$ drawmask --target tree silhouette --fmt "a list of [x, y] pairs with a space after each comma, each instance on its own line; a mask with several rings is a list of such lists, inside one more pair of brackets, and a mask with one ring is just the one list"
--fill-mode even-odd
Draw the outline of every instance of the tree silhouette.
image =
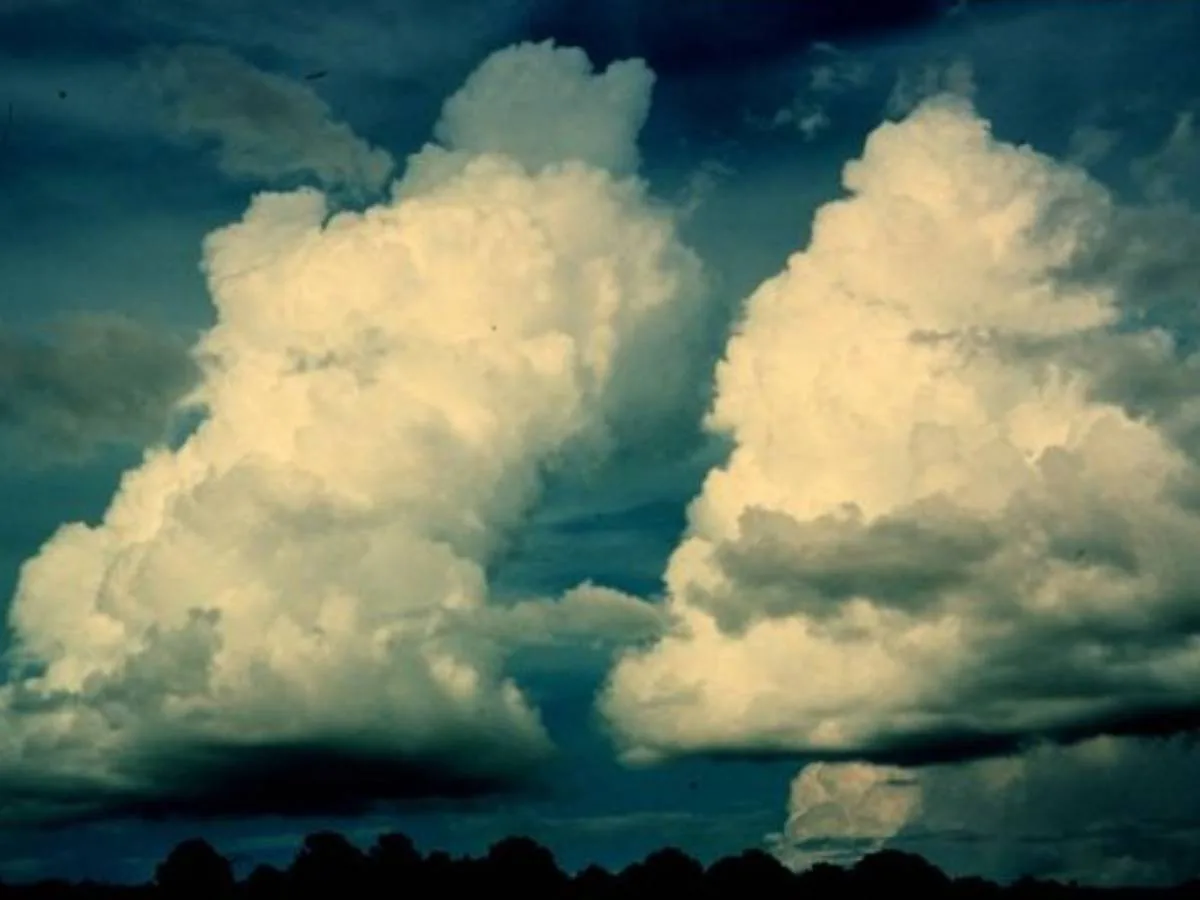
[[705, 871], [701, 864], [678, 848], [668, 847], [653, 852], [642, 861], [626, 868], [620, 875], [622, 893], [639, 898], [658, 898], [667, 893], [694, 896], [703, 892]]
[[521, 836], [506, 838], [492, 845], [484, 861], [484, 874], [490, 883], [501, 883], [509, 885], [527, 897], [543, 900], [565, 897], [569, 881], [559, 868], [551, 851], [530, 838]]
[[288, 878], [286, 874], [275, 866], [262, 864], [255, 867], [242, 885], [242, 892], [244, 897], [256, 900], [284, 900], [288, 895]]
[[444, 897], [507, 894], [530, 900], [666, 900], [677, 895], [693, 900], [833, 900], [911, 896], [931, 900], [1200, 900], [1200, 880], [1194, 879], [1173, 888], [1099, 889], [1028, 877], [1006, 887], [978, 877], [952, 879], [922, 857], [889, 849], [870, 854], [848, 869], [822, 862], [797, 874], [763, 851], [753, 850], [712, 862], [707, 868], [677, 847], [659, 849], [617, 873], [592, 864], [572, 877], [562, 872], [550, 850], [526, 836], [498, 840], [481, 858], [455, 857], [437, 849], [423, 858], [409, 837], [396, 833], [381, 834], [365, 853], [336, 831], [321, 831], [305, 837], [287, 871], [261, 863], [237, 884], [230, 861], [200, 837], [182, 842], [157, 866], [152, 880], [145, 885], [117, 886], [57, 879], [18, 885], [0, 883], [0, 900], [267, 900], [440, 900]]
[[867, 893], [876, 893], [884, 891], [897, 884], [907, 885], [921, 896], [930, 900], [947, 896], [951, 885], [950, 879], [939, 869], [920, 856], [895, 850], [885, 849], [866, 856], [857, 863], [851, 873], [856, 890]]
[[289, 887], [292, 896], [299, 898], [329, 898], [344, 894], [361, 895], [368, 885], [367, 856], [339, 832], [322, 831], [307, 835], [288, 872]]
[[423, 898], [456, 892], [468, 886], [461, 864], [453, 859], [444, 851], [438, 850], [429, 854], [423, 864], [419, 896]]
[[382, 873], [395, 873], [402, 876], [413, 873], [421, 862], [421, 857], [412, 840], [406, 835], [390, 831], [379, 836], [368, 852], [368, 856], [374, 866]]
[[774, 857], [763, 851], [755, 849], [746, 851], [735, 857], [727, 857], [714, 862], [706, 873], [710, 893], [717, 897], [733, 897], [743, 893], [758, 900], [776, 900], [794, 892], [794, 878], [791, 872]]
[[[799, 876], [802, 892], [811, 896], [840, 896], [845, 895], [852, 890], [849, 874], [846, 870], [828, 863], [817, 863]], [[893, 890], [897, 887], [893, 885]]]
[[618, 877], [600, 866], [593, 864], [588, 866], [577, 874], [572, 882], [572, 892], [578, 900], [608, 900], [617, 896], [620, 885]]
[[437, 888], [426, 881], [422, 857], [408, 835], [392, 832], [379, 835], [368, 851], [369, 871], [369, 895], [381, 898], [399, 895], [414, 900], [428, 896]]
[[177, 845], [156, 869], [154, 881], [160, 892], [166, 896], [191, 900], [218, 900], [231, 897], [235, 894], [235, 880], [231, 863], [206, 841], [199, 838], [191, 838]]

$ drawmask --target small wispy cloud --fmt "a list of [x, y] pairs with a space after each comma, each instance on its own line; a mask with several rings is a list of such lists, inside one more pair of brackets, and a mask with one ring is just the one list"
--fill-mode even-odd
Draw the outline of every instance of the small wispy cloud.
[[792, 128], [800, 132], [806, 140], [811, 140], [832, 126], [831, 104], [837, 97], [865, 87], [870, 81], [872, 68], [870, 64], [827, 42], [817, 42], [811, 48], [815, 60], [804, 72], [804, 79], [789, 103], [766, 121], [755, 123], [768, 128]]
[[951, 94], [967, 99], [973, 99], [976, 93], [974, 68], [968, 59], [955, 59], [948, 61], [931, 61], [915, 66], [902, 68], [886, 102], [886, 114], [891, 117], [898, 118], [906, 115], [927, 99], [940, 94]]

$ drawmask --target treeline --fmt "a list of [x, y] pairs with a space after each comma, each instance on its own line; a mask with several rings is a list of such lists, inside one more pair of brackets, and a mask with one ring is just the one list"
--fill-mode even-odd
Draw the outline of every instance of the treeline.
[[146, 885], [122, 886], [60, 880], [0, 885], [0, 900], [119, 900], [391, 900], [439, 900], [444, 897], [502, 893], [528, 900], [662, 900], [676, 896], [697, 900], [813, 900], [855, 898], [911, 897], [931, 900], [1026, 900], [1155, 898], [1159, 900], [1200, 900], [1200, 878], [1169, 889], [1098, 889], [1027, 878], [1005, 887], [979, 878], [951, 878], [921, 857], [889, 849], [869, 855], [849, 869], [823, 864], [795, 874], [765, 852], [753, 850], [704, 866], [677, 848], [662, 849], [616, 873], [593, 865], [573, 875], [561, 871], [551, 851], [527, 837], [510, 837], [495, 843], [483, 857], [453, 857], [439, 850], [423, 856], [405, 834], [382, 834], [365, 853], [339, 833], [326, 831], [306, 836], [290, 865], [283, 869], [263, 864], [238, 881], [231, 862], [201, 838], [180, 843], [157, 867], [154, 876]]

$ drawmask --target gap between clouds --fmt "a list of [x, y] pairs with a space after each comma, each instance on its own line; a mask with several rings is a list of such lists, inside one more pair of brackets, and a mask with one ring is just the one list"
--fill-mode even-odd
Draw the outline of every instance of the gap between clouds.
[[390, 154], [358, 137], [347, 124], [335, 120], [328, 105], [310, 85], [259, 69], [222, 47], [191, 44], [172, 48], [157, 47], [143, 53], [142, 70], [146, 82], [159, 99], [171, 132], [180, 140], [215, 141], [219, 149], [218, 162], [223, 172], [232, 177], [277, 180], [312, 176], [329, 191], [345, 190], [355, 197], [373, 196], [384, 186], [395, 165]]

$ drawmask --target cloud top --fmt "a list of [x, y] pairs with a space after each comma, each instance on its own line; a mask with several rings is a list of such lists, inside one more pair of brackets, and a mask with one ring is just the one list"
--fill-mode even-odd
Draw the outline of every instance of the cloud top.
[[499, 153], [534, 168], [569, 158], [621, 174], [633, 172], [638, 164], [636, 137], [647, 117], [654, 75], [640, 59], [619, 60], [597, 73], [585, 53], [577, 48], [561, 48], [548, 41], [520, 45], [494, 54], [469, 77], [461, 90], [447, 102], [434, 133], [441, 144], [471, 154]]

